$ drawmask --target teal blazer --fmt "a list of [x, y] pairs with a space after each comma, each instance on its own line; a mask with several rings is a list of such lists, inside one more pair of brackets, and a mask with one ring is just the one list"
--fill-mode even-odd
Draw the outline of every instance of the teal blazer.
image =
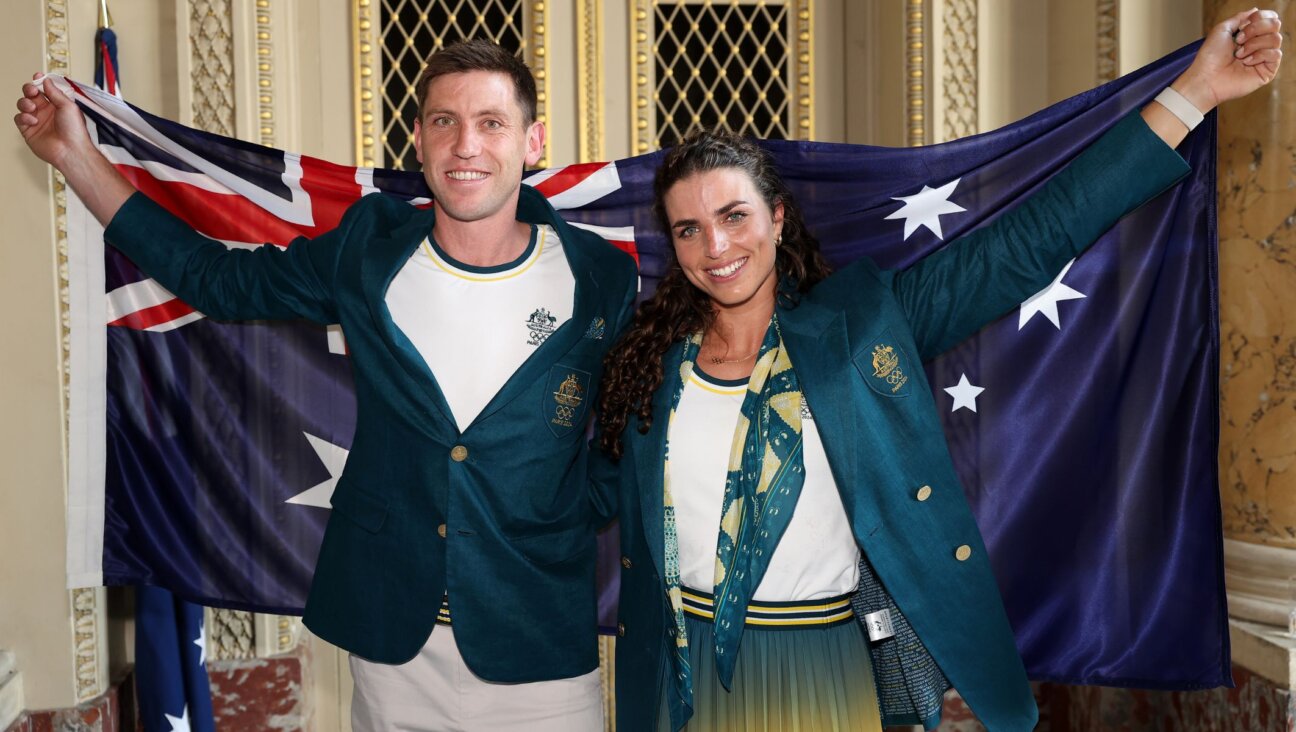
[[[820, 283], [793, 308], [778, 307], [782, 334], [815, 420], [855, 538], [866, 559], [860, 593], [873, 569], [896, 619], [919, 640], [897, 654], [887, 640], [873, 646], [875, 675], [885, 723], [937, 725], [946, 678], [990, 730], [1032, 730], [1037, 711], [981, 538], [948, 453], [936, 405], [921, 365], [1048, 285], [1057, 272], [1125, 214], [1187, 174], [1187, 165], [1134, 114], [1120, 122], [1020, 206], [901, 272], [883, 271], [865, 258]], [[617, 466], [603, 459], [595, 469], [596, 479], [619, 482], [622, 570], [617, 676], [617, 731], [655, 730], [662, 699], [679, 715], [683, 707], [668, 681], [671, 619], [663, 581], [663, 465], [669, 401], [678, 384], [682, 348], [678, 344], [665, 355], [664, 382], [654, 396], [652, 428], [643, 435], [632, 425], [624, 431], [625, 455]], [[898, 391], [874, 373], [873, 351], [880, 347], [892, 347], [909, 382]], [[926, 501], [916, 496], [923, 486], [932, 488]], [[961, 546], [971, 547], [970, 556], [961, 560]]]
[[[517, 220], [555, 227], [575, 278], [574, 314], [512, 376], [462, 434], [430, 369], [391, 319], [384, 298], [390, 281], [433, 228], [434, 212], [376, 193], [353, 204], [334, 231], [287, 246], [234, 251], [201, 236], [141, 194], [132, 196], [111, 222], [104, 237], [180, 298], [214, 319], [300, 318], [343, 325], [354, 369], [358, 421], [350, 454], [337, 485], [304, 616], [305, 624], [317, 635], [360, 656], [387, 664], [410, 660], [427, 641], [444, 595], [448, 593], [457, 645], [470, 668], [482, 678], [502, 683], [572, 677], [597, 667], [594, 531], [606, 512], [594, 509], [586, 476], [586, 427], [609, 345], [630, 316], [638, 277], [632, 258], [590, 233], [567, 225], [533, 188], [522, 186]], [[561, 418], [555, 393], [567, 381]]]

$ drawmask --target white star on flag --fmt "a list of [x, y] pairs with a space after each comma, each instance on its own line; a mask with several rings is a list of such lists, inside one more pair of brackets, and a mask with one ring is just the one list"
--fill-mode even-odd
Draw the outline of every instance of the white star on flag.
[[976, 398], [985, 391], [984, 387], [976, 386], [970, 383], [964, 372], [956, 386], [946, 388], [943, 390], [954, 398], [954, 404], [950, 412], [956, 411], [961, 408], [966, 408], [977, 413]]
[[1065, 266], [1050, 285], [1022, 303], [1019, 318], [1019, 330], [1038, 313], [1042, 313], [1060, 331], [1060, 322], [1058, 305], [1061, 301], [1086, 298], [1085, 294], [1081, 293], [1062, 283], [1062, 281], [1076, 260], [1072, 259]]
[[349, 454], [349, 450], [307, 433], [303, 433], [330, 474], [328, 479], [286, 500], [285, 503], [313, 506], [331, 509], [331, 497]]
[[190, 724], [188, 716], [187, 704], [184, 708], [180, 717], [176, 717], [163, 713], [167, 721], [171, 724], [171, 728], [170, 732], [190, 732]]
[[936, 189], [925, 185], [919, 193], [909, 196], [893, 197], [893, 200], [901, 201], [905, 203], [900, 209], [885, 217], [886, 221], [901, 218], [905, 219], [904, 230], [905, 241], [922, 225], [927, 228], [939, 238], [943, 240], [943, 231], [939, 217], [943, 215], [962, 212], [966, 209], [948, 200], [962, 178], [958, 178]]
[[198, 632], [198, 636], [192, 643], [200, 648], [199, 666], [205, 665], [206, 648], [206, 641], [204, 627], [201, 623]]

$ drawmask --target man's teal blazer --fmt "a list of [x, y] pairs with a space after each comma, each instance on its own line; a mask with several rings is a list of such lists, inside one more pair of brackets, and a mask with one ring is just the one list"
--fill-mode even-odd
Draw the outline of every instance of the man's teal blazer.
[[[860, 689], [858, 693], [878, 693], [885, 724], [936, 724], [947, 678], [989, 730], [1032, 730], [1038, 713], [981, 538], [952, 463], [923, 364], [1044, 288], [1066, 264], [1127, 213], [1187, 173], [1187, 165], [1134, 114], [1123, 120], [1020, 206], [902, 272], [882, 271], [865, 258], [819, 284], [795, 306], [776, 309], [784, 340], [817, 426], [856, 541], [880, 581], [895, 623], [913, 632], [872, 646], [877, 689]], [[664, 584], [662, 479], [669, 401], [679, 383], [682, 349], [678, 344], [665, 355], [664, 380], [654, 399], [652, 428], [643, 435], [631, 424], [623, 435], [626, 451], [618, 466], [601, 459], [592, 471], [600, 481], [618, 484], [623, 561], [616, 677], [618, 732], [655, 731], [663, 699], [679, 718], [683, 705], [670, 684], [671, 622]], [[897, 355], [899, 361], [883, 374], [873, 359], [877, 353]], [[897, 369], [908, 379], [891, 378]]]
[[429, 367], [391, 319], [384, 298], [389, 283], [432, 229], [435, 213], [380, 194], [364, 197], [348, 210], [337, 228], [313, 240], [299, 239], [285, 249], [267, 245], [252, 251], [229, 249], [198, 234], [140, 193], [131, 197], [111, 222], [104, 237], [180, 298], [212, 318], [229, 320], [299, 318], [342, 326], [354, 368], [357, 421], [351, 452], [337, 485], [304, 616], [305, 624], [320, 637], [374, 662], [401, 663], [413, 657], [430, 637], [442, 598], [448, 593], [456, 642], [466, 663], [480, 677], [495, 682], [520, 682], [570, 677], [597, 667], [594, 530], [600, 519], [589, 498], [586, 474], [586, 428], [608, 346], [630, 316], [638, 277], [632, 258], [591, 233], [567, 225], [534, 189], [523, 185], [517, 220], [555, 227], [576, 281], [573, 316], [534, 351], [462, 434]]

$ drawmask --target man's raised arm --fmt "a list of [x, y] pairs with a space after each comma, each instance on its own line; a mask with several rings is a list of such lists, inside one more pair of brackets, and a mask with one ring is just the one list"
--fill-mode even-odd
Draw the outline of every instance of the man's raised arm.
[[121, 175], [93, 144], [88, 134], [83, 114], [74, 102], [61, 92], [53, 82], [41, 82], [42, 74], [33, 75], [33, 81], [23, 85], [14, 120], [27, 145], [35, 155], [61, 172], [73, 190], [99, 222], [106, 226], [136, 189]]

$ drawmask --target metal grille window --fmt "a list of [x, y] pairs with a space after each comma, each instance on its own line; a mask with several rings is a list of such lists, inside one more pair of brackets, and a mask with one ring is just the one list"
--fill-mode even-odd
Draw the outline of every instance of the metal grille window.
[[634, 41], [636, 119], [634, 133], [637, 153], [673, 144], [693, 129], [723, 126], [740, 133], [775, 139], [809, 139], [812, 134], [812, 59], [810, 47], [810, 0], [704, 0], [700, 2], [673, 2], [669, 0], [636, 0]]
[[[546, 118], [545, 0], [356, 0], [357, 108], [360, 129], [356, 143], [361, 163], [408, 170], [419, 170], [413, 138], [413, 126], [418, 113], [415, 84], [428, 56], [446, 45], [462, 39], [487, 38], [523, 57], [536, 75], [539, 100], [538, 118], [544, 122]], [[376, 75], [378, 84], [371, 81]]]

